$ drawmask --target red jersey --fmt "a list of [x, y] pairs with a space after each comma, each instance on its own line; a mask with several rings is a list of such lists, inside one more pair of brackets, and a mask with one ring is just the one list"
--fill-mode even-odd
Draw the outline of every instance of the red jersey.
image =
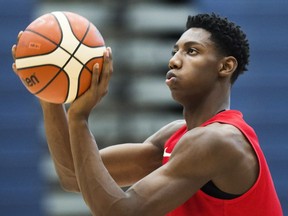
[[[171, 212], [166, 215], [169, 216], [284, 216], [281, 207], [267, 163], [263, 153], [259, 145], [258, 139], [254, 131], [244, 120], [241, 112], [234, 110], [228, 110], [217, 114], [209, 120], [201, 125], [203, 127], [216, 122], [233, 125], [243, 133], [253, 148], [257, 156], [259, 163], [259, 175], [254, 185], [245, 193], [237, 198], [229, 199], [221, 199], [213, 197], [205, 193], [200, 189], [188, 200], [183, 204]], [[187, 132], [187, 127], [183, 126], [170, 137], [165, 144], [165, 151], [163, 157], [163, 165], [169, 161], [169, 154], [166, 154], [172, 152], [179, 139]]]

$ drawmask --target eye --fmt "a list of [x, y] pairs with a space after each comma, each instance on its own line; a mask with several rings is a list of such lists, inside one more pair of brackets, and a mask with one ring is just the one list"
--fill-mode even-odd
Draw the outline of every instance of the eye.
[[198, 54], [198, 51], [194, 48], [188, 48], [187, 53], [190, 55], [194, 55]]

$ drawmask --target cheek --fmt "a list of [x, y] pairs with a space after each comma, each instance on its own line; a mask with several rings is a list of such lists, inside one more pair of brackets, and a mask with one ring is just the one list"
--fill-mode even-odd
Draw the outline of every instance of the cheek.
[[218, 64], [214, 61], [210, 61], [206, 59], [199, 59], [199, 61], [196, 61], [190, 62], [189, 69], [189, 76], [192, 76], [190, 77], [200, 81], [201, 80], [214, 80], [217, 78], [218, 74]]
[[188, 68], [190, 69], [186, 71], [184, 78], [185, 80], [185, 84], [183, 84], [187, 87], [185, 88], [194, 89], [193, 91], [205, 91], [212, 88], [216, 82], [218, 78], [218, 72], [217, 65], [214, 63], [210, 62], [206, 63], [200, 62], [194, 62], [194, 64], [191, 64]]

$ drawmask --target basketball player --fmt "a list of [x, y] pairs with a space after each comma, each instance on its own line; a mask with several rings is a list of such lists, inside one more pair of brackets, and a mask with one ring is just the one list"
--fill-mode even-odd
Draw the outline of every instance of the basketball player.
[[[104, 54], [104, 66], [101, 75], [98, 64], [94, 66], [91, 87], [86, 93], [71, 104], [67, 116], [63, 106], [41, 102], [49, 148], [61, 183], [65, 190], [81, 192], [93, 215], [142, 216], [158, 216], [162, 215], [183, 216], [282, 216], [282, 211], [266, 161], [254, 130], [244, 121], [240, 111], [229, 109], [231, 87], [239, 75], [248, 69], [249, 46], [245, 35], [239, 27], [226, 19], [214, 14], [200, 14], [188, 17], [186, 30], [175, 44], [169, 64], [169, 70], [166, 76], [166, 83], [174, 100], [183, 106], [183, 120], [177, 120], [165, 126], [145, 140], [144, 143], [115, 145], [99, 151], [95, 140], [88, 127], [88, 119], [91, 112], [107, 92], [110, 78], [113, 70], [111, 49], [107, 48]], [[121, 186], [130, 186], [128, 190], [122, 191]]]

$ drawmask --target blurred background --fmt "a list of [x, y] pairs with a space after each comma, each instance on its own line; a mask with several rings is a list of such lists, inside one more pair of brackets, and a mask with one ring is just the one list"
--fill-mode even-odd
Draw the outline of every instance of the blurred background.
[[0, 60], [1, 64], [0, 87], [0, 216], [91, 216], [80, 195], [65, 192], [61, 189], [52, 163], [50, 159], [46, 143], [41, 112], [37, 99], [28, 92], [17, 77], [13, 73], [11, 67], [13, 60], [10, 53], [11, 47], [15, 42], [18, 32], [25, 29], [28, 24], [37, 17], [49, 12], [62, 10], [75, 12], [86, 17], [97, 26], [105, 39], [107, 45], [113, 48], [114, 71], [109, 94], [91, 116], [90, 126], [93, 133], [97, 132], [97, 138], [100, 148], [121, 142], [140, 142], [171, 120], [182, 118], [182, 109], [170, 97], [170, 93], [165, 84], [165, 77], [172, 47], [185, 28], [187, 15], [203, 12], [216, 12], [238, 23], [247, 34], [251, 45], [251, 61], [248, 72], [244, 76], [240, 76], [232, 91], [232, 109], [240, 109], [248, 122], [255, 128], [272, 173], [276, 188], [284, 210], [284, 215], [288, 215], [288, 100], [287, 96], [288, 86], [287, 56], [288, 52], [288, 4], [287, 0], [233, 0], [161, 0], [157, 1], [147, 0], [105, 0], [8, 0], [0, 0], [0, 22], [1, 26], [0, 43]]

